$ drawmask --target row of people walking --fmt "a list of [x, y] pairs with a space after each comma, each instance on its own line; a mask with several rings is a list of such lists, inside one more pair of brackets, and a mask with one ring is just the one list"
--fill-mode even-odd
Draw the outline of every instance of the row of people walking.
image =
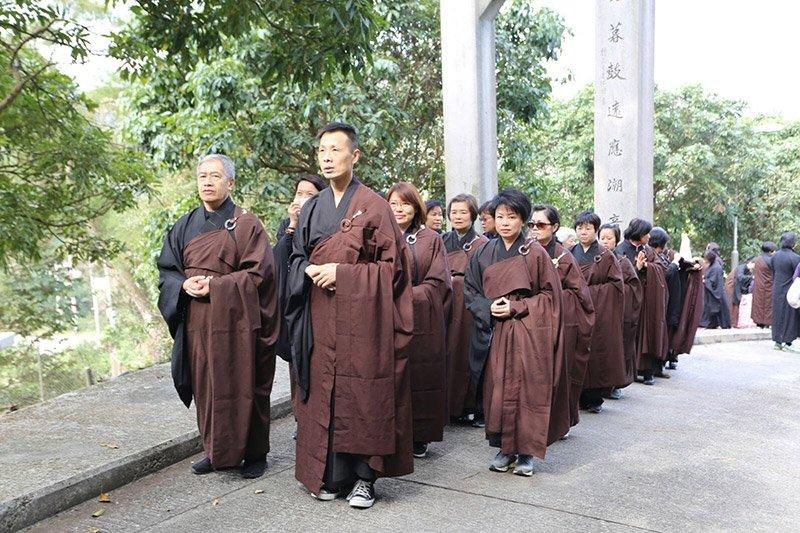
[[[295, 476], [316, 499], [329, 501], [345, 495], [351, 507], [368, 508], [374, 504], [376, 479], [409, 474], [432, 442], [442, 441], [447, 422], [483, 427], [489, 446], [497, 449], [489, 470], [532, 476], [535, 458], [544, 459], [547, 446], [566, 436], [579, 421], [581, 409], [600, 414], [605, 398], [620, 398], [620, 390], [637, 380], [649, 386], [677, 364], [677, 355], [690, 351], [704, 305], [700, 261], [678, 257], [668, 248], [669, 234], [645, 220], [635, 218], [624, 232], [587, 210], [573, 221], [577, 242], [569, 248], [557, 241], [561, 218], [554, 206], [532, 204], [523, 192], [507, 188], [482, 207], [467, 193], [456, 196], [445, 206], [427, 206], [414, 186], [401, 181], [380, 196], [356, 178], [353, 171], [361, 156], [356, 130], [345, 123], [330, 123], [319, 132], [317, 157], [323, 179], [308, 175], [298, 178], [294, 198], [273, 250], [258, 218], [232, 202], [236, 166], [223, 154], [203, 157], [196, 172], [201, 206], [180, 218], [167, 233], [159, 260], [159, 306], [174, 340], [172, 368], [176, 389], [187, 407], [194, 400], [206, 458], [192, 465], [197, 474], [238, 467], [246, 478], [263, 475], [269, 446], [269, 401], [277, 354], [291, 362], [294, 413], [297, 421]], [[442, 235], [426, 226], [428, 215], [440, 208], [453, 229]], [[481, 236], [473, 227], [480, 216], [484, 230]]]

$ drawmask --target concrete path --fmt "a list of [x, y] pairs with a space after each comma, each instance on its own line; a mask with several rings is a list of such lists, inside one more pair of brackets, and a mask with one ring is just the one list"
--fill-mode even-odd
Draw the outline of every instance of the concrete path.
[[[197, 429], [194, 403], [189, 410], [180, 402], [172, 384], [169, 364], [161, 364], [144, 370], [125, 374], [114, 380], [68, 394], [0, 416], [0, 532], [23, 527], [92, 497], [100, 491], [108, 491], [179, 461], [201, 450]], [[284, 416], [290, 411], [288, 367], [280, 358], [272, 393], [273, 416]]]
[[[601, 415], [582, 414], [582, 420], [567, 440], [552, 445], [532, 479], [488, 472], [487, 465], [492, 455], [479, 429], [449, 427], [443, 443], [433, 444], [428, 458], [416, 462], [416, 472], [406, 478], [379, 481], [377, 506], [368, 511], [351, 510], [344, 501], [316, 502], [293, 479], [292, 418], [283, 419], [274, 425], [268, 474], [257, 480], [245, 481], [232, 471], [200, 477], [189, 474], [190, 460], [183, 461], [110, 493], [111, 504], [91, 500], [34, 526], [31, 531], [311, 531], [315, 530], [458, 531], [528, 530], [533, 531], [796, 531], [800, 508], [800, 418], [797, 405], [800, 398], [800, 355], [774, 351], [769, 341], [699, 345], [691, 356], [684, 356], [669, 380], [658, 380], [654, 387], [633, 384], [619, 402], [608, 401]], [[102, 517], [90, 516], [101, 509]]]

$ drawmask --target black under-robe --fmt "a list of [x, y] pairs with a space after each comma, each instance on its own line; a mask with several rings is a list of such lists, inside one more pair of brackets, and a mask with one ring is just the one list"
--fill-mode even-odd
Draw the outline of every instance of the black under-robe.
[[185, 328], [186, 310], [190, 297], [182, 289], [187, 278], [184, 273], [183, 251], [187, 244], [201, 234], [219, 230], [223, 228], [226, 221], [234, 217], [235, 205], [229, 196], [216, 211], [208, 211], [202, 205], [181, 217], [166, 234], [160, 255], [157, 261], [157, 267], [159, 271], [159, 290], [158, 307], [167, 325], [174, 342], [171, 360], [171, 371], [174, 385], [182, 402], [189, 408], [192, 400], [191, 374], [186, 343]]
[[753, 275], [747, 266], [747, 264], [739, 264], [734, 272], [735, 279], [734, 280], [732, 304], [736, 306], [740, 305], [742, 296], [750, 293], [750, 287], [753, 280]]
[[[289, 268], [289, 263], [291, 255], [293, 234], [285, 232], [290, 222], [288, 217], [281, 222], [278, 230], [276, 243], [273, 248], [273, 252], [275, 257], [276, 271], [277, 293], [281, 314], [285, 313], [286, 299], [286, 290]], [[291, 355], [288, 328], [282, 328], [280, 334], [276, 347], [276, 354], [287, 362], [291, 362]]]
[[705, 296], [703, 314], [701, 319], [700, 326], [706, 328], [718, 328], [727, 329], [731, 328], [731, 320], [730, 309], [727, 295], [725, 289], [725, 283], [723, 267], [718, 259], [717, 261], [705, 270], [704, 281]]
[[463, 250], [464, 246], [473, 242], [477, 235], [474, 228], [470, 227], [463, 237], [458, 234], [455, 230], [450, 231], [443, 234], [442, 238], [445, 245], [446, 252], [449, 253], [459, 250]]
[[772, 256], [771, 267], [773, 274], [772, 309], [772, 340], [777, 343], [792, 343], [800, 334], [800, 310], [792, 308], [787, 302], [786, 295], [792, 283], [794, 273], [800, 260], [800, 256], [792, 250], [787, 248], [783, 248]]

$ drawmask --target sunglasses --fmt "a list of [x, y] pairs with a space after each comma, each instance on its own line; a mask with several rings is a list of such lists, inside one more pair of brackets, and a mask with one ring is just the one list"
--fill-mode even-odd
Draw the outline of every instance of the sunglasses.
[[551, 226], [554, 224], [542, 222], [528, 222], [527, 225], [530, 228], [544, 229], [549, 226]]

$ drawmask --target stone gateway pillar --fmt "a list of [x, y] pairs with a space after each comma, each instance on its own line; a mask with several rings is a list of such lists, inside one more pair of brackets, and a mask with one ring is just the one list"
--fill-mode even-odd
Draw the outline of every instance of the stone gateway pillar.
[[505, 0], [441, 0], [442, 81], [444, 132], [445, 186], [447, 200], [460, 193], [471, 193], [482, 202], [494, 196], [497, 191], [497, 159], [495, 37], [494, 19]]
[[654, 0], [596, 0], [596, 53], [594, 139], [594, 209], [604, 222], [618, 223], [623, 230], [631, 219], [638, 217], [653, 220], [654, 198], [653, 194], [654, 36]]

